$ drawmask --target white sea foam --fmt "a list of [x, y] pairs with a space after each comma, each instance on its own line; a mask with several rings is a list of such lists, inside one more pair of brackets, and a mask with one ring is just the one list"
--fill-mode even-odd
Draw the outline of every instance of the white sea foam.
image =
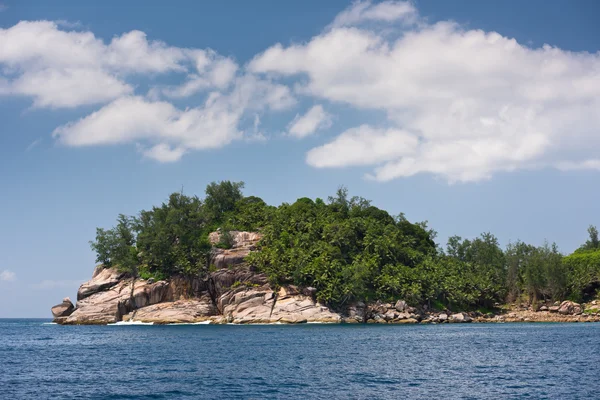
[[119, 326], [124, 325], [128, 326], [133, 325], [154, 325], [154, 323], [152, 322], [146, 322], [130, 320], [131, 321], [119, 321], [115, 323], [111, 324], [108, 324], [108, 326]]
[[58, 325], [57, 323], [53, 322], [46, 322], [42, 323], [42, 325]]

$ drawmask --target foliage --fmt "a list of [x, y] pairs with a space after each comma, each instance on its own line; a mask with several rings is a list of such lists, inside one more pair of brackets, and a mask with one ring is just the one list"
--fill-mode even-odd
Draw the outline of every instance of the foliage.
[[412, 284], [418, 263], [430, 254], [435, 254], [435, 244], [423, 229], [405, 220], [396, 220], [387, 213], [372, 206], [367, 200], [358, 197], [348, 198], [346, 188], [340, 188], [327, 204], [322, 201], [302, 198], [290, 205], [285, 203], [274, 211], [269, 224], [263, 228], [264, 237], [260, 246], [261, 251], [251, 254], [250, 262], [266, 273], [274, 286], [290, 283], [317, 288], [318, 300], [334, 304], [342, 304], [353, 299], [370, 300], [403, 297], [419, 297], [420, 289]]
[[449, 238], [444, 252], [434, 241], [437, 232], [427, 227], [427, 222], [411, 223], [403, 214], [392, 216], [361, 197], [350, 197], [346, 188], [341, 186], [328, 200], [301, 198], [292, 204], [285, 203], [277, 207], [270, 206], [256, 196], [243, 197], [243, 182], [224, 181], [207, 185], [205, 199], [178, 193], [171, 194], [166, 202], [149, 210], [144, 210], [134, 217], [119, 215], [116, 226], [110, 229], [97, 228], [96, 240], [90, 243], [98, 262], [144, 278], [167, 279], [175, 274], [200, 275], [216, 270], [210, 259], [211, 247], [208, 238], [210, 232], [220, 228], [220, 240], [215, 247], [230, 248], [234, 245], [230, 230], [262, 231], [263, 237], [258, 246], [260, 251], [251, 253], [247, 261], [266, 274], [272, 286], [291, 284], [316, 287], [319, 301], [339, 307], [351, 301], [392, 301], [401, 298], [413, 304], [427, 304], [437, 308], [454, 307], [478, 309], [490, 309], [500, 303], [524, 300], [532, 303], [566, 298], [583, 299], [595, 294], [600, 285], [600, 248], [597, 229], [592, 225], [588, 230], [589, 240], [572, 254], [564, 258], [554, 243], [536, 247], [520, 241], [509, 243], [504, 252], [494, 234], [484, 233], [473, 240], [454, 236]]
[[592, 250], [596, 250], [600, 249], [600, 243], [599, 234], [597, 229], [595, 225], [590, 225], [588, 228], [588, 232], [589, 238], [586, 242], [586, 243], [581, 246], [579, 250], [581, 251]]
[[582, 300], [588, 297], [592, 297], [596, 294], [596, 290], [600, 287], [600, 249], [595, 250], [577, 251], [563, 259], [563, 263], [566, 268], [568, 287], [568, 292], [569, 296], [576, 300]]
[[96, 261], [101, 263], [106, 266], [118, 265], [120, 270], [137, 275], [137, 267], [139, 263], [137, 255], [135, 234], [133, 230], [134, 220], [130, 217], [120, 214], [117, 220], [117, 225], [111, 229], [105, 230], [97, 227], [96, 236], [96, 241], [91, 242], [91, 247], [97, 253]]

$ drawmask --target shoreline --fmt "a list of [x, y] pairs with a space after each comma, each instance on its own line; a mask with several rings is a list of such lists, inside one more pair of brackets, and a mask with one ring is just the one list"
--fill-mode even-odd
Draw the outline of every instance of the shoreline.
[[[535, 312], [527, 309], [527, 311], [512, 311], [502, 314], [498, 314], [493, 317], [468, 317], [468, 313], [455, 313], [454, 316], [461, 314], [468, 318], [461, 321], [446, 319], [440, 321], [433, 320], [439, 316], [430, 315], [420, 320], [412, 319], [389, 321], [375, 320], [371, 319], [365, 322], [361, 322], [347, 318], [343, 318], [339, 321], [308, 321], [304, 320], [294, 321], [289, 320], [268, 322], [236, 321], [228, 323], [226, 318], [221, 316], [214, 316], [194, 322], [182, 322], [135, 320], [118, 321], [113, 323], [84, 323], [67, 325], [80, 326], [86, 325], [107, 326], [184, 326], [207, 325], [257, 326], [270, 325], [432, 325], [463, 324], [467, 323], [476, 324], [530, 323], [538, 324], [573, 323], [600, 323], [600, 315], [583, 313], [576, 315], [562, 315], [546, 311]], [[53, 322], [44, 322], [43, 325], [66, 325]]]

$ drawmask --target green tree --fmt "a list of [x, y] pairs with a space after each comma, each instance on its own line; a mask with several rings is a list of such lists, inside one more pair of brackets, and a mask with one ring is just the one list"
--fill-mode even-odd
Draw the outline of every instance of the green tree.
[[204, 201], [207, 213], [213, 221], [219, 222], [223, 220], [226, 213], [234, 211], [236, 203], [243, 198], [242, 190], [244, 186], [244, 182], [221, 181], [220, 183], [213, 182], [208, 185], [205, 190], [206, 196]]
[[589, 237], [585, 244], [580, 247], [581, 250], [593, 250], [600, 249], [600, 243], [599, 234], [597, 229], [595, 225], [590, 225], [587, 230]]
[[116, 226], [107, 230], [97, 227], [96, 240], [90, 243], [91, 247], [97, 254], [96, 261], [101, 263], [106, 267], [116, 266], [121, 271], [130, 273], [135, 276], [137, 275], [137, 268], [139, 261], [137, 257], [136, 244], [136, 236], [133, 227], [133, 218], [120, 214], [118, 217]]

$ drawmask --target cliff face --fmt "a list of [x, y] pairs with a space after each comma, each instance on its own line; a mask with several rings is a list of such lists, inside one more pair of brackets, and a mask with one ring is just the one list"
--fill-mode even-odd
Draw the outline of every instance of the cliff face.
[[[167, 281], [158, 281], [134, 279], [112, 268], [96, 268], [90, 281], [82, 284], [78, 292], [76, 307], [67, 299], [52, 309], [56, 322], [62, 324], [106, 324], [121, 321], [136, 321], [162, 324], [171, 323], [260, 323], [341, 322], [341, 316], [315, 301], [312, 296], [314, 292], [310, 289], [302, 291], [292, 286], [282, 288], [276, 292], [268, 285], [266, 277], [247, 266], [243, 261], [261, 238], [258, 233], [232, 231], [234, 245], [230, 250], [214, 249], [211, 262], [218, 268], [203, 278], [174, 277]], [[209, 236], [213, 245], [219, 241], [220, 234], [216, 232]]]

